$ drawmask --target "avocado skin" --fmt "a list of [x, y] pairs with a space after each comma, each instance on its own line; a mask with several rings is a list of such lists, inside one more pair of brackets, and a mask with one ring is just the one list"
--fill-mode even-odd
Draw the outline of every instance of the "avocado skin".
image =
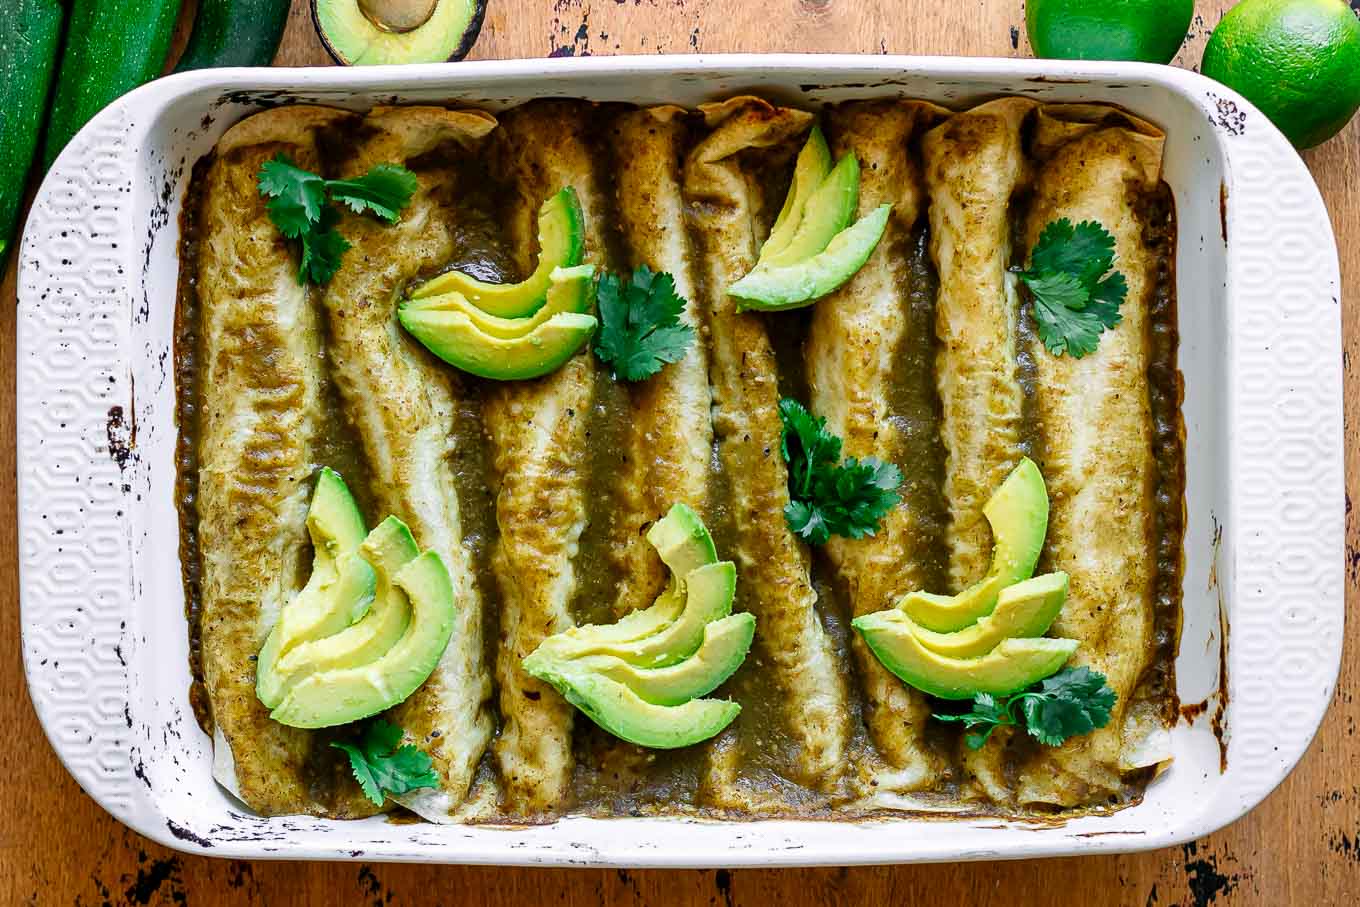
[[992, 529], [995, 544], [990, 568], [985, 578], [954, 596], [947, 596], [921, 592], [908, 593], [898, 605], [914, 622], [929, 630], [946, 633], [962, 630], [993, 611], [1002, 589], [1032, 577], [1045, 540], [1049, 515], [1049, 500], [1042, 474], [1031, 459], [1024, 457], [983, 507], [983, 511]]
[[[453, 2], [472, 5], [471, 15], [458, 43], [446, 61], [455, 62], [464, 59], [470, 52], [478, 38], [484, 22], [487, 6], [487, 0], [440, 0], [441, 3]], [[323, 46], [327, 52], [338, 65], [353, 65], [352, 61], [345, 58], [333, 45], [331, 36], [324, 30], [319, 7], [329, 3], [354, 3], [356, 0], [310, 0], [309, 9], [313, 24]], [[425, 62], [423, 61], [399, 61], [403, 62]]]
[[916, 633], [918, 628], [907, 615], [895, 608], [856, 617], [852, 624], [879, 661], [903, 682], [930, 695], [949, 700], [969, 699], [980, 693], [1002, 696], [1016, 692], [1058, 671], [1079, 645], [1077, 640], [1047, 638], [1005, 639], [990, 652], [980, 657], [963, 659], [939, 655], [924, 646]]

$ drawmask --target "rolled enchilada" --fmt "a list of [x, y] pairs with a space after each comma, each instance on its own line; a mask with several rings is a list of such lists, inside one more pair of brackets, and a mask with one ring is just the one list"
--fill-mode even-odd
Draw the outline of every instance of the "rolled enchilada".
[[300, 813], [355, 815], [370, 812], [354, 784], [334, 772], [335, 785], [316, 784], [315, 734], [275, 723], [255, 695], [255, 658], [284, 605], [304, 586], [309, 545], [305, 523], [316, 457], [324, 385], [323, 340], [314, 289], [298, 282], [295, 255], [268, 217], [256, 185], [260, 167], [279, 152], [305, 167], [319, 169], [316, 132], [350, 115], [319, 107], [289, 107], [249, 117], [223, 135], [207, 173], [200, 215], [204, 232], [197, 273], [202, 325], [202, 409], [200, 418], [198, 520], [202, 571], [201, 626], [204, 678], [214, 718], [214, 776], [248, 805], [266, 815]]
[[[981, 509], [1023, 454], [1022, 435], [1024, 396], [1019, 373], [1020, 300], [1017, 277], [1011, 272], [1013, 199], [1028, 182], [1032, 167], [1022, 148], [1022, 127], [1037, 105], [1024, 98], [1002, 98], [959, 113], [924, 136], [922, 151], [930, 196], [931, 252], [940, 279], [935, 313], [938, 347], [936, 375], [941, 408], [941, 434], [946, 453], [943, 491], [950, 511], [945, 537], [950, 593], [959, 592], [985, 576], [991, 561], [991, 535]], [[960, 748], [960, 759], [972, 781], [990, 798], [1000, 802], [1010, 797], [1001, 762], [1009, 731], [1001, 728], [981, 751]]]
[[[548, 636], [573, 626], [572, 606], [579, 582], [575, 560], [588, 516], [585, 491], [588, 429], [596, 377], [594, 356], [587, 347], [551, 375], [531, 381], [500, 383], [488, 390], [483, 416], [491, 446], [497, 491], [496, 510], [500, 533], [491, 561], [502, 596], [501, 624], [502, 642], [495, 665], [503, 727], [494, 748], [508, 813], [515, 815], [553, 813], [568, 806], [573, 767], [572, 736], [574, 709], [550, 687], [523, 671], [520, 662]], [[530, 273], [534, 259], [535, 218], [542, 201], [564, 186], [573, 186], [585, 212], [587, 262], [605, 264], [602, 201], [585, 136], [590, 105], [571, 102], [545, 102], [522, 107], [505, 118], [500, 150], [514, 193], [508, 208], [509, 238], [521, 273]]]
[[[894, 388], [914, 366], [902, 356], [905, 347], [922, 343], [923, 338], [911, 336], [907, 306], [915, 277], [907, 264], [912, 231], [925, 209], [924, 186], [910, 147], [914, 135], [944, 112], [922, 102], [861, 102], [837, 106], [827, 112], [826, 130], [836, 157], [853, 152], [862, 165], [858, 217], [884, 204], [894, 205], [889, 227], [872, 256], [846, 285], [814, 306], [805, 354], [813, 413], [826, 418], [829, 429], [844, 439], [843, 454], [903, 464], [906, 450]], [[942, 759], [924, 742], [930, 707], [923, 694], [904, 685], [882, 666], [856, 634], [850, 641], [859, 666], [866, 722], [880, 764], [862, 765], [860, 784], [873, 800], [935, 786], [946, 769]], [[884, 517], [876, 535], [857, 540], [833, 538], [825, 548], [847, 591], [851, 610], [856, 616], [892, 606], [899, 595], [926, 584], [929, 532], [922, 527], [921, 507], [908, 482], [901, 502]]]
[[783, 698], [779, 708], [793, 745], [795, 767], [803, 783], [823, 789], [833, 786], [842, 772], [851, 726], [844, 675], [817, 609], [817, 595], [811, 581], [809, 552], [787, 526], [783, 509], [788, 502], [787, 471], [779, 453], [781, 426], [777, 406], [780, 396], [774, 352], [760, 315], [739, 312], [725, 289], [753, 267], [764, 230], [758, 233], [762, 200], [742, 153], [795, 141], [812, 124], [810, 114], [747, 97], [702, 108], [711, 132], [689, 153], [684, 165], [684, 194], [702, 250], [702, 290], [698, 295], [711, 346], [709, 371], [714, 403], [714, 431], [722, 464], [731, 486], [730, 506], [735, 526], [738, 594], [757, 618], [757, 644], [762, 670], [770, 673]]
[[1115, 268], [1126, 277], [1128, 288], [1117, 327], [1102, 334], [1097, 350], [1081, 359], [1035, 350], [1035, 402], [1039, 459], [1052, 499], [1045, 568], [1068, 571], [1072, 579], [1068, 599], [1050, 633], [1082, 643], [1070, 663], [1102, 672], [1118, 697], [1108, 726], [1054, 748], [1040, 748], [1020, 769], [1017, 785], [1018, 802], [1068, 806], [1098, 802], [1122, 790], [1127, 754], [1140, 746], [1137, 727], [1126, 728], [1127, 707], [1153, 657], [1154, 501], [1156, 476], [1148, 386], [1148, 312], [1157, 266], [1140, 213], [1143, 199], [1159, 185], [1163, 139], [1161, 131], [1113, 108], [1090, 105], [1054, 105], [1040, 110], [1034, 151], [1041, 160], [1024, 232], [1031, 249], [1045, 225], [1058, 218], [1099, 221], [1115, 238]]
[[482, 112], [418, 108], [377, 108], [364, 120], [338, 169], [342, 178], [355, 178], [381, 162], [414, 166], [420, 185], [397, 223], [390, 226], [363, 215], [344, 215], [339, 228], [352, 245], [323, 294], [332, 343], [329, 351], [334, 378], [368, 464], [378, 519], [392, 513], [407, 523], [421, 548], [438, 552], [453, 581], [456, 616], [452, 640], [432, 675], [412, 696], [392, 711], [391, 717], [418, 747], [430, 754], [441, 786], [400, 795], [400, 802], [430, 821], [451, 821], [462, 806], [494, 726], [488, 707], [492, 687], [483, 661], [481, 593], [472, 577], [469, 553], [464, 546], [458, 497], [451, 465], [458, 386], [451, 373], [401, 330], [395, 316], [398, 293], [418, 274], [440, 266], [454, 251], [456, 215], [447, 204], [456, 170], [442, 165], [421, 166], [413, 161], [445, 144], [473, 145], [496, 126], [494, 118]]

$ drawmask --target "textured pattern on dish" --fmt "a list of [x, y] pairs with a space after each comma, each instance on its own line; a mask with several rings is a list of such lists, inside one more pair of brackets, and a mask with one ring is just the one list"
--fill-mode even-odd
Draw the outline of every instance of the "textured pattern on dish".
[[128, 208], [136, 157], [128, 151], [128, 111], [120, 104], [79, 134], [49, 175], [33, 207], [22, 244], [17, 333], [17, 427], [24, 652], [32, 700], [55, 748], [80, 784], [118, 815], [129, 809], [134, 791], [129, 690], [132, 532], [128, 516], [134, 416], [129, 380], [127, 330], [133, 308], [131, 275], [138, 273], [130, 228], [137, 218]]

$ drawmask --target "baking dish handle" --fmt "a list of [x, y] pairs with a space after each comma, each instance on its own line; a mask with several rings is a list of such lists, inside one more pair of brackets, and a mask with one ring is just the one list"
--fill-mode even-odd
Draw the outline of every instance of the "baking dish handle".
[[20, 249], [16, 326], [19, 564], [23, 656], [32, 703], [55, 751], [86, 792], [121, 820], [133, 825], [146, 800], [138, 748], [150, 734], [134, 728], [133, 664], [138, 633], [131, 551], [135, 541], [131, 502], [145, 489], [134, 426], [132, 323], [144, 301], [141, 276], [151, 240], [134, 232], [145, 221], [147, 196], [137, 157], [145, 126], [134, 113], [138, 92], [107, 107], [82, 129], [59, 156], [36, 194]]
[[1216, 515], [1223, 529], [1210, 582], [1218, 581], [1219, 645], [1226, 645], [1226, 678], [1220, 677], [1225, 776], [1217, 786], [1214, 826], [1226, 824], [1257, 805], [1281, 782], [1305, 752], [1329, 706], [1340, 667], [1344, 612], [1344, 460], [1339, 266], [1334, 235], [1323, 199], [1304, 161], [1270, 121], [1243, 98], [1206, 79], [1209, 89], [1206, 107], [1226, 149], [1228, 178], [1219, 201], [1227, 263], [1225, 376], [1229, 412], [1227, 512]]

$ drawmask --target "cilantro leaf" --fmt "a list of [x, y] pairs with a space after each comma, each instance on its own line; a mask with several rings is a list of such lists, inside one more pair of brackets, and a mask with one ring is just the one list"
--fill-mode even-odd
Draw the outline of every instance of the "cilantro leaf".
[[[965, 735], [965, 742], [972, 750], [980, 749], [998, 726], [1011, 726], [1016, 723], [1006, 704], [989, 693], [979, 693], [974, 696], [973, 711], [960, 714], [936, 714], [932, 716], [938, 720], [948, 722], [964, 722], [966, 730], [970, 732]], [[982, 734], [976, 731], [981, 728], [987, 729]]]
[[302, 249], [299, 266], [298, 283], [324, 284], [329, 281], [339, 268], [341, 256], [350, 248], [350, 244], [334, 227], [339, 218], [338, 213], [331, 207], [322, 208], [320, 220], [300, 236]]
[[266, 212], [284, 238], [298, 240], [300, 245], [299, 283], [324, 284], [331, 279], [339, 267], [341, 257], [351, 246], [336, 229], [340, 214], [327, 200], [338, 201], [357, 213], [370, 211], [388, 223], [394, 223], [411, 198], [417, 185], [416, 176], [405, 168], [391, 163], [378, 164], [358, 179], [330, 181], [299, 167], [286, 155], [280, 153], [263, 164], [258, 175], [258, 190], [267, 199]]
[[824, 544], [833, 534], [855, 539], [874, 534], [882, 518], [900, 499], [896, 491], [902, 480], [901, 471], [895, 466], [870, 457], [859, 460], [852, 457], [839, 464], [842, 440], [827, 430], [824, 418], [815, 418], [796, 400], [785, 398], [778, 403], [782, 424], [781, 451], [788, 465], [790, 502], [785, 507], [786, 521], [792, 531], [811, 544]]
[[400, 795], [416, 789], [438, 787], [438, 779], [433, 770], [430, 757], [412, 745], [399, 745], [402, 738], [402, 729], [379, 718], [366, 727], [358, 743], [334, 742], [329, 745], [345, 752], [348, 756], [353, 774], [367, 798], [381, 808], [387, 794]]
[[320, 217], [325, 200], [325, 183], [320, 177], [300, 168], [285, 154], [279, 153], [262, 165], [258, 178], [260, 193], [270, 199], [265, 206], [270, 219], [286, 238], [298, 238], [308, 231]]
[[324, 187], [332, 200], [345, 205], [356, 214], [370, 211], [389, 224], [396, 222], [402, 209], [409, 203], [418, 186], [418, 180], [414, 173], [402, 166], [389, 163], [382, 163], [375, 166], [362, 176], [351, 180], [327, 180]]
[[667, 363], [682, 359], [694, 338], [693, 328], [678, 321], [687, 301], [676, 294], [673, 276], [665, 272], [655, 273], [643, 264], [627, 279], [611, 273], [602, 273], [597, 288], [597, 299], [600, 327], [594, 346], [595, 354], [611, 367], [615, 380], [640, 381], [656, 373]]
[[781, 452], [789, 466], [791, 498], [807, 498], [812, 492], [812, 480], [819, 469], [835, 465], [840, 458], [842, 443], [840, 438], [825, 429], [825, 418], [814, 418], [800, 402], [791, 398], [782, 398], [778, 405], [783, 428], [781, 435]]
[[1019, 725], [1021, 716], [1028, 732], [1044, 745], [1058, 746], [1071, 737], [1085, 734], [1108, 725], [1117, 694], [1108, 686], [1104, 675], [1082, 666], [1064, 669], [1023, 691], [1001, 700], [984, 692], [974, 696], [972, 711], [960, 714], [934, 714], [935, 719], [947, 722], [963, 722], [969, 732], [964, 740], [971, 749], [980, 749], [997, 727]]
[[1107, 724], [1117, 697], [1102, 674], [1082, 666], [1062, 671], [1042, 681], [1038, 690], [1021, 694], [1023, 712], [1030, 734], [1046, 745], [1055, 746], [1070, 737], [1088, 733]]
[[1127, 294], [1127, 280], [1121, 272], [1109, 273], [1115, 263], [1115, 238], [1096, 221], [1084, 221], [1074, 226], [1068, 218], [1061, 218], [1046, 225], [1031, 252], [1031, 267], [1017, 274], [1033, 295], [1035, 320], [1040, 340], [1054, 356], [1069, 353], [1076, 359], [1095, 351], [1101, 333], [1118, 325], [1121, 320], [1119, 309]]

